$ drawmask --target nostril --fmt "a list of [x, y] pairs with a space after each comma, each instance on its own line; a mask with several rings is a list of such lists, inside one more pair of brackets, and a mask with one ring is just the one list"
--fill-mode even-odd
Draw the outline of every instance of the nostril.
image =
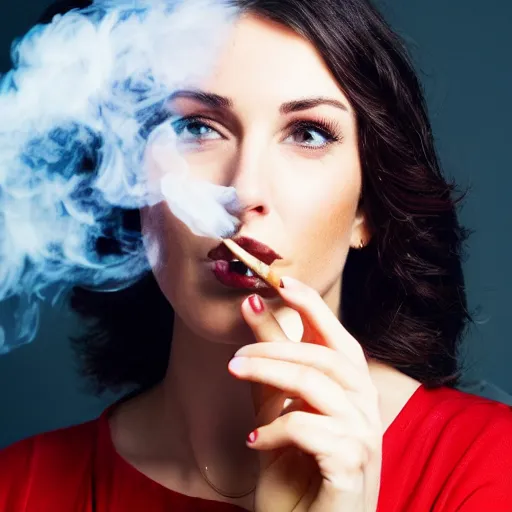
[[264, 207], [260, 205], [261, 206], [256, 207], [255, 210], [259, 213], [264, 213]]

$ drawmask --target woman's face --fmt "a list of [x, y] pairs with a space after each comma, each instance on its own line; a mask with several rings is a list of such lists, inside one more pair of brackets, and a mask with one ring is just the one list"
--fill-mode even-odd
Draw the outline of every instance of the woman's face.
[[[332, 294], [338, 298], [343, 267], [349, 247], [366, 238], [364, 219], [358, 210], [361, 180], [355, 117], [352, 107], [313, 46], [285, 27], [253, 16], [245, 16], [238, 21], [210, 76], [193, 85], [193, 89], [223, 97], [225, 101], [212, 102], [193, 94], [176, 95], [169, 106], [175, 116], [195, 118], [174, 124], [180, 149], [192, 176], [221, 185], [235, 187], [243, 207], [240, 235], [250, 237], [266, 244], [281, 256], [272, 266], [281, 275], [288, 275], [303, 281], [327, 297]], [[215, 277], [207, 252], [219, 244], [216, 240], [195, 236], [172, 214], [164, 203], [142, 210], [142, 224], [147, 244], [157, 261], [153, 269], [159, 285], [180, 319], [198, 336], [225, 343], [240, 343], [240, 337], [248, 333], [240, 312], [240, 303], [254, 291], [226, 286]], [[282, 307], [277, 300], [270, 299], [270, 305], [276, 310]]]

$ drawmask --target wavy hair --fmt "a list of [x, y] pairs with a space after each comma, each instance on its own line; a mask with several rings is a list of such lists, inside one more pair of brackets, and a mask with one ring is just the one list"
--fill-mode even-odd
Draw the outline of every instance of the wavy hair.
[[[232, 0], [243, 10], [284, 25], [304, 37], [315, 46], [350, 101], [356, 113], [363, 183], [361, 201], [372, 231], [371, 243], [362, 250], [350, 251], [344, 268], [340, 317], [347, 330], [359, 341], [368, 357], [389, 365], [430, 387], [457, 386], [462, 375], [458, 351], [466, 327], [472, 316], [468, 313], [462, 265], [463, 248], [468, 232], [459, 223], [456, 210], [461, 197], [443, 175], [435, 147], [422, 89], [404, 44], [368, 0]], [[97, 393], [129, 386], [141, 390], [151, 387], [164, 377], [170, 353], [173, 311], [150, 273], [132, 287], [113, 293], [101, 293], [75, 288], [70, 299], [71, 306], [87, 323], [86, 333], [71, 340], [83, 372]], [[51, 5], [40, 22], [49, 22], [53, 15], [89, 5], [89, 0], [68, 0]], [[125, 211], [124, 215], [133, 226], [138, 226], [138, 211]], [[97, 250], [104, 253], [114, 248], [103, 246]]]

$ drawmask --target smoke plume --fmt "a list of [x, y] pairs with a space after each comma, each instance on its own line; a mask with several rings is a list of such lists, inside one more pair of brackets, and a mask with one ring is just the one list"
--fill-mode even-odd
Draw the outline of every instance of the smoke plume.
[[166, 108], [166, 101], [174, 91], [208, 73], [237, 14], [234, 8], [219, 0], [97, 0], [90, 7], [56, 16], [50, 24], [36, 26], [12, 47], [12, 70], [0, 77], [0, 302], [15, 304], [15, 315], [0, 330], [0, 354], [33, 340], [37, 332], [39, 303], [43, 299], [55, 302], [65, 289], [77, 285], [102, 290], [115, 290], [131, 285], [150, 269], [139, 230], [129, 222], [123, 212], [166, 201], [173, 213], [197, 235], [220, 238], [236, 231], [238, 202], [235, 189], [190, 179], [184, 159], [180, 157], [172, 124], [173, 118]]

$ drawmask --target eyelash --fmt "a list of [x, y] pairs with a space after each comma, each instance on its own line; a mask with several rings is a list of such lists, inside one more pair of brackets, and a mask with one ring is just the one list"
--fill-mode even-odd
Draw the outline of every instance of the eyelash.
[[300, 145], [308, 150], [320, 150], [334, 143], [339, 142], [342, 138], [341, 131], [337, 123], [331, 119], [321, 118], [315, 121], [309, 120], [303, 120], [293, 123], [294, 130], [292, 134], [297, 134], [300, 130], [307, 131], [312, 129], [321, 133], [326, 138], [326, 142], [320, 146]]
[[[305, 131], [312, 130], [318, 131], [326, 140], [326, 142], [319, 146], [313, 146], [305, 144], [300, 144], [301, 147], [308, 150], [321, 150], [334, 143], [341, 141], [342, 139], [341, 131], [338, 124], [331, 119], [321, 118], [315, 121], [309, 120], [302, 120], [292, 123], [293, 130], [291, 135], [295, 135], [301, 130]], [[217, 132], [209, 123], [206, 119], [200, 116], [189, 116], [178, 119], [172, 123], [173, 127], [177, 126], [184, 130], [187, 124], [199, 123]]]

